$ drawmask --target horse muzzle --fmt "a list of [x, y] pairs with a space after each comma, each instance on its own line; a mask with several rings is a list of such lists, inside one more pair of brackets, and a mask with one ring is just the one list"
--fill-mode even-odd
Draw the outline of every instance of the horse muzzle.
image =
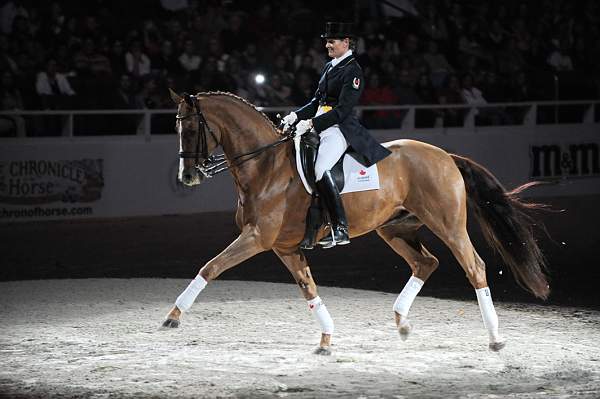
[[180, 176], [180, 182], [186, 186], [192, 186], [199, 185], [202, 181], [204, 177], [196, 168], [190, 168], [183, 170]]

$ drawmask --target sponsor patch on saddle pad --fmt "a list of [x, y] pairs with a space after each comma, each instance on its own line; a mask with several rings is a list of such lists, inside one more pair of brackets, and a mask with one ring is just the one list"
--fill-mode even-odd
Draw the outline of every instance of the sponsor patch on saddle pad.
[[377, 164], [372, 165], [368, 168], [358, 162], [350, 155], [346, 154], [344, 157], [344, 163], [343, 167], [344, 171], [345, 186], [341, 194], [352, 192], [357, 192], [362, 191], [379, 189], [380, 188]]

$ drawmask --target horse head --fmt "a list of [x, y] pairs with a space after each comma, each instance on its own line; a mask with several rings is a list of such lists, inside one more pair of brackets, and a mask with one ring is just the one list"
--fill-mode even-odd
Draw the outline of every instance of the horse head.
[[172, 100], [177, 104], [176, 129], [179, 139], [180, 149], [179, 153], [180, 161], [178, 176], [178, 180], [185, 185], [190, 186], [197, 185], [209, 175], [205, 172], [207, 162], [209, 161], [210, 155], [219, 144], [219, 140], [209, 125], [201, 109], [199, 101], [197, 97], [186, 93], [179, 95], [169, 88]]
[[[239, 168], [248, 161], [258, 157], [270, 148], [277, 146], [291, 138], [281, 134], [266, 115], [242, 98], [230, 93], [222, 92], [204, 92], [193, 96], [186, 93], [179, 95], [170, 89], [172, 99], [177, 105], [176, 128], [179, 137], [180, 149], [180, 164], [178, 180], [188, 186], [198, 185], [205, 179], [225, 170], [231, 170], [235, 177]], [[224, 155], [211, 155], [217, 146], [222, 146]]]

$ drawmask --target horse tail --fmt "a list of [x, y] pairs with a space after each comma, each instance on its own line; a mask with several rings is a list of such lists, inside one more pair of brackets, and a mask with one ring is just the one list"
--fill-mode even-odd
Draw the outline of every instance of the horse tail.
[[461, 173], [465, 183], [469, 208], [473, 211], [482, 229], [486, 240], [500, 255], [503, 260], [509, 267], [518, 284], [538, 297], [544, 299], [548, 297], [550, 290], [545, 272], [546, 268], [545, 259], [533, 235], [532, 228], [536, 223], [531, 215], [532, 211], [548, 208], [546, 204], [529, 203], [518, 198], [518, 194], [530, 187], [539, 184], [538, 182], [527, 183], [511, 191], [507, 191], [492, 173], [482, 166], [470, 159], [453, 154], [450, 154]]

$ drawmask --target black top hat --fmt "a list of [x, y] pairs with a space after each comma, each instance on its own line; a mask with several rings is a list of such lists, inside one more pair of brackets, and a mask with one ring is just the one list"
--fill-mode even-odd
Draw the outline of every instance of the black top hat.
[[321, 36], [321, 38], [330, 39], [330, 38], [335, 39], [345, 38], [347, 37], [351, 38], [355, 37], [353, 23], [339, 22], [327, 22], [325, 32]]

